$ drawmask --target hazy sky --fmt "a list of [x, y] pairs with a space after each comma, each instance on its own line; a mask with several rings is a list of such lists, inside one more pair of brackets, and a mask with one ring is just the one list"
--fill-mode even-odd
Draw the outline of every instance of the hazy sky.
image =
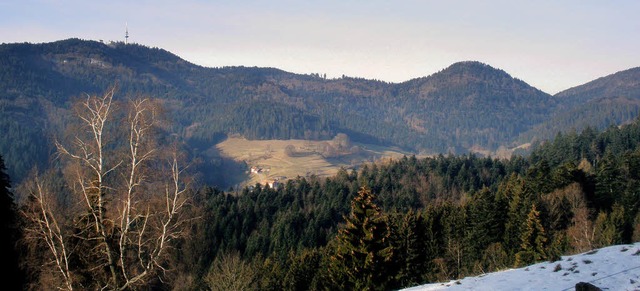
[[95, 40], [124, 41], [125, 22], [129, 25], [130, 42], [166, 49], [193, 63], [211, 67], [238, 65], [280, 68], [295, 73], [326, 73], [328, 77], [354, 76], [393, 82], [400, 82], [432, 74], [458, 61], [477, 60], [501, 69], [548, 93], [554, 93], [624, 69], [640, 66], [640, 1], [543, 0], [539, 1], [455, 1], [332, 1], [210, 1], [200, 0], [152, 1], [22, 0], [0, 0], [0, 42], [47, 42], [74, 37]]

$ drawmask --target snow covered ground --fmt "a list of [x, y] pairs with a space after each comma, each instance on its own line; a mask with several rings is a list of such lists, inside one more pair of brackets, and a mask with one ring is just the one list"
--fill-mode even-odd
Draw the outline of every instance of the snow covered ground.
[[640, 242], [633, 244], [612, 246], [580, 254], [569, 256], [563, 256], [561, 261], [539, 263], [523, 268], [506, 270], [474, 277], [470, 277], [445, 283], [435, 283], [404, 289], [410, 291], [437, 290], [567, 290], [574, 290], [576, 283], [581, 282], [588, 282], [604, 290], [640, 290]]

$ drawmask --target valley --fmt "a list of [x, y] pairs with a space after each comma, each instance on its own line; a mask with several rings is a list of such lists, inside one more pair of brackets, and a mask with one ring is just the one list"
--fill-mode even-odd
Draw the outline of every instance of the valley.
[[396, 160], [404, 156], [412, 155], [412, 153], [404, 151], [396, 147], [388, 147], [370, 144], [354, 143], [349, 144], [349, 152], [336, 152], [331, 155], [327, 155], [327, 146], [335, 147], [335, 140], [320, 141], [300, 140], [248, 140], [241, 136], [230, 137], [216, 145], [219, 154], [232, 159], [239, 163], [246, 164], [245, 179], [239, 186], [251, 186], [259, 183], [263, 185], [267, 184], [271, 186], [284, 183], [288, 180], [298, 177], [306, 177], [315, 176], [325, 178], [335, 175], [342, 168], [349, 170], [358, 168], [361, 164], [391, 159]]

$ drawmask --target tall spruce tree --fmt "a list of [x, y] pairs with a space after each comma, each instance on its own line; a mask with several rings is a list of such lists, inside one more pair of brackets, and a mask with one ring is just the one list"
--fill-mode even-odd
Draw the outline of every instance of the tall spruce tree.
[[516, 265], [526, 265], [538, 261], [543, 260], [547, 258], [546, 249], [547, 238], [544, 229], [540, 220], [540, 213], [537, 209], [535, 204], [533, 204], [531, 210], [528, 215], [523, 233], [521, 239], [521, 251], [516, 254]]
[[334, 287], [345, 290], [383, 290], [388, 289], [392, 275], [391, 268], [393, 253], [393, 249], [390, 243], [390, 230], [386, 220], [378, 206], [374, 203], [375, 195], [368, 189], [363, 186], [351, 202], [351, 214], [345, 218], [347, 224], [339, 230], [333, 246], [334, 252], [331, 258], [329, 274]]
[[503, 237], [503, 246], [511, 258], [520, 250], [520, 239], [522, 232], [522, 226], [526, 218], [529, 201], [524, 179], [523, 178], [514, 173], [499, 187], [497, 199], [509, 205], [506, 217], [505, 226]]
[[0, 269], [4, 272], [3, 281], [3, 289], [8, 290], [21, 290], [23, 275], [19, 266], [19, 260], [16, 243], [19, 238], [18, 226], [18, 218], [13, 194], [10, 190], [11, 186], [10, 181], [2, 156], [0, 154], [0, 234], [0, 246], [1, 250]]
[[429, 258], [430, 253], [426, 250], [427, 246], [427, 237], [425, 227], [425, 219], [421, 213], [410, 209], [407, 213], [397, 220], [392, 230], [394, 245], [396, 252], [394, 253], [397, 266], [398, 273], [396, 277], [400, 287], [413, 286], [424, 282], [424, 276], [427, 272], [426, 267], [427, 263], [434, 258]]
[[504, 223], [507, 212], [506, 202], [496, 199], [495, 194], [491, 192], [488, 188], [484, 188], [475, 194], [472, 200], [468, 205], [469, 219], [467, 234], [468, 240], [467, 245], [474, 260], [479, 260], [482, 256], [482, 252], [493, 243], [500, 242], [504, 232]]

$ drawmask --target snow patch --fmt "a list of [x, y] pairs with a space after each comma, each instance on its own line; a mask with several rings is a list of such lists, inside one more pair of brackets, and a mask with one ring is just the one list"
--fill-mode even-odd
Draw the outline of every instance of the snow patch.
[[563, 256], [561, 260], [553, 262], [544, 262], [517, 269], [511, 269], [498, 272], [490, 273], [475, 277], [469, 277], [444, 283], [435, 283], [409, 288], [403, 290], [410, 291], [444, 290], [573, 290], [578, 282], [588, 282], [604, 290], [640, 290], [640, 242], [628, 245], [616, 245], [580, 254], [568, 256]]

